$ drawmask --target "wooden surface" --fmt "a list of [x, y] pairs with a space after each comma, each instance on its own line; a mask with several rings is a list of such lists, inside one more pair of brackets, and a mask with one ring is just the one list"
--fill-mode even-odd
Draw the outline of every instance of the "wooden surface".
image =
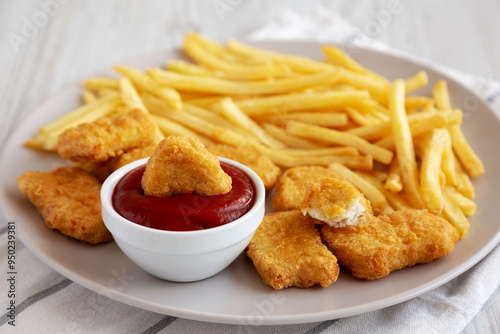
[[[305, 1], [262, 0], [168, 1], [114, 1], [27, 0], [23, 1], [0, 1], [0, 147], [2, 147], [16, 125], [20, 124], [38, 104], [70, 82], [84, 78], [88, 73], [118, 63], [123, 59], [155, 50], [178, 46], [186, 32], [193, 30], [222, 41], [230, 37], [241, 38], [269, 22], [286, 7], [305, 14], [320, 5], [336, 11], [367, 34], [405, 52], [490, 80], [500, 81], [500, 23], [500, 0], [400, 1], [401, 11], [384, 19], [383, 15], [394, 1], [311, 0]], [[469, 324], [463, 333], [499, 333], [500, 321], [500, 298]], [[374, 28], [378, 19], [381, 27]]]

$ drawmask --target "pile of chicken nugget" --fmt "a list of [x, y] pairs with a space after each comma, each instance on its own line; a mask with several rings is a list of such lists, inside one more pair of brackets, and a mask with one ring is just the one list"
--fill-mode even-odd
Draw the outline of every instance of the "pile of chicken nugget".
[[47, 226], [75, 239], [94, 244], [111, 241], [112, 237], [102, 222], [99, 194], [102, 182], [116, 169], [135, 160], [151, 156], [161, 139], [172, 136], [196, 137], [213, 155], [233, 159], [253, 169], [262, 179], [275, 212], [265, 216], [246, 251], [264, 282], [272, 288], [328, 286], [337, 281], [342, 265], [355, 277], [366, 280], [380, 279], [395, 270], [432, 261], [451, 253], [458, 240], [466, 236], [470, 224], [468, 219], [475, 211], [473, 179], [484, 173], [484, 167], [461, 131], [462, 112], [452, 105], [446, 82], [442, 79], [434, 84], [431, 97], [418, 95], [418, 90], [428, 84], [427, 74], [422, 71], [409, 78], [391, 81], [359, 64], [338, 46], [326, 45], [321, 47], [323, 61], [266, 50], [233, 40], [224, 45], [195, 33], [186, 35], [183, 47], [188, 60], [170, 59], [165, 68], [155, 67], [142, 70], [125, 66], [113, 67], [119, 76], [90, 78], [83, 82], [83, 105], [41, 128], [36, 136], [26, 142], [26, 147], [55, 153], [71, 163], [71, 167], [61, 167], [48, 172], [28, 171], [16, 180], [20, 190], [39, 211]]

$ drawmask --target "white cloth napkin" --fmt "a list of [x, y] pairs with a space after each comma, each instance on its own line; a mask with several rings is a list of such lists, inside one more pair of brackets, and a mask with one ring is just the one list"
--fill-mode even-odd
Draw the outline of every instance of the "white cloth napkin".
[[[106, 298], [84, 288], [49, 268], [17, 240], [16, 260], [19, 265], [15, 289], [16, 311], [15, 327], [8, 324], [9, 285], [3, 276], [0, 294], [1, 317], [0, 322], [0, 333], [187, 333], [324, 333], [328, 332], [345, 333], [458, 333], [483, 309], [500, 294], [500, 276], [497, 266], [500, 260], [500, 246], [495, 249], [477, 265], [449, 283], [411, 300], [388, 308], [356, 316], [335, 320], [313, 323], [276, 326], [249, 327], [193, 321], [147, 311]], [[372, 40], [334, 13], [323, 8], [319, 8], [308, 16], [300, 16], [290, 11], [285, 11], [275, 21], [252, 34], [250, 38], [261, 39], [307, 39], [316, 38], [321, 41], [357, 43], [374, 47], [385, 47], [382, 43]], [[479, 91], [500, 110], [499, 84], [453, 72], [453, 74]], [[0, 267], [7, 273], [7, 243], [8, 239], [7, 226], [0, 229]]]

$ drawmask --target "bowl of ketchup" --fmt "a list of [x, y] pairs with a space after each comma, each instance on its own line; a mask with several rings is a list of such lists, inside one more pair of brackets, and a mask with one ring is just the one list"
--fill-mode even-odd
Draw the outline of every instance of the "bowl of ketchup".
[[205, 196], [194, 193], [164, 197], [146, 196], [141, 187], [141, 180], [148, 157], [131, 163], [117, 170], [107, 178], [101, 189], [101, 199], [103, 220], [118, 246], [134, 263], [147, 272], [155, 276], [169, 281], [186, 282], [201, 280], [217, 274], [229, 265], [244, 251], [263, 218], [265, 210], [265, 188], [259, 176], [249, 168], [235, 161], [223, 158], [219, 158], [222, 169], [232, 178], [232, 189], [227, 194], [212, 196]]

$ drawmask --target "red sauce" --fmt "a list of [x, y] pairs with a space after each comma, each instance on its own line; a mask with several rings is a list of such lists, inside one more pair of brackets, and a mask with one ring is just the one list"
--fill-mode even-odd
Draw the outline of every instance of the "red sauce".
[[221, 167], [232, 179], [232, 190], [226, 194], [213, 196], [203, 196], [196, 194], [182, 194], [166, 197], [145, 196], [141, 186], [141, 180], [145, 169], [145, 165], [136, 168], [125, 175], [118, 183], [115, 188], [112, 199], [115, 210], [123, 217], [137, 224], [156, 229], [174, 231], [188, 231], [205, 229], [223, 225], [235, 220], [249, 211], [253, 204], [255, 195], [255, 188], [251, 179], [241, 169], [222, 162]]

